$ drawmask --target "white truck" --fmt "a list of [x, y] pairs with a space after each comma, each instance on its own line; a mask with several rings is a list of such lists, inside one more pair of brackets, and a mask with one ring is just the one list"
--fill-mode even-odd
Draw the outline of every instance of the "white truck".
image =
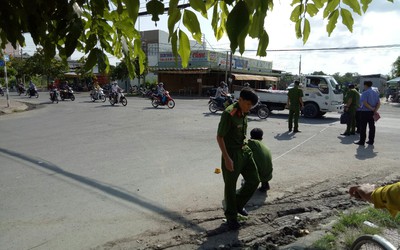
[[[302, 82], [299, 87], [303, 90], [303, 98], [304, 108], [301, 113], [306, 117], [309, 118], [321, 117], [327, 112], [343, 112], [343, 93], [335, 79], [331, 76], [323, 75], [307, 75], [302, 77]], [[260, 101], [267, 106], [270, 111], [275, 110], [284, 110], [286, 107], [288, 90], [277, 90], [255, 89]], [[235, 97], [239, 97], [240, 91], [235, 91]], [[293, 87], [293, 83], [287, 88], [289, 89]]]

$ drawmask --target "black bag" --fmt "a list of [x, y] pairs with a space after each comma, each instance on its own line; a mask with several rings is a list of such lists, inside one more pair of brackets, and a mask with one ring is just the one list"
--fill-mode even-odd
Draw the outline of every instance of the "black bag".
[[347, 124], [349, 122], [350, 118], [350, 114], [348, 112], [344, 112], [340, 117], [340, 124]]

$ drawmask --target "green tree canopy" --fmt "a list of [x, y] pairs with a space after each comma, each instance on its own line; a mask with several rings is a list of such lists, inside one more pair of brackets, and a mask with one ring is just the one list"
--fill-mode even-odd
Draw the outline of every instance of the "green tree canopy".
[[[152, 20], [157, 22], [167, 7], [169, 39], [175, 57], [180, 56], [184, 67], [188, 65], [190, 54], [189, 38], [182, 28], [184, 27], [190, 32], [190, 36], [201, 44], [201, 28], [196, 13], [200, 14], [209, 20], [217, 41], [225, 34], [229, 37], [231, 52], [238, 50], [242, 55], [245, 50], [245, 37], [257, 38], [259, 42], [257, 52], [257, 56], [266, 56], [269, 38], [264, 26], [266, 14], [273, 11], [274, 0], [189, 0], [189, 6], [193, 9], [186, 9], [179, 5], [179, 0], [170, 0], [166, 6], [162, 0], [148, 0], [145, 5], [138, 0], [76, 0], [66, 1], [56, 0], [52, 1], [34, 0], [7, 0], [2, 2], [0, 12], [0, 44], [3, 49], [8, 41], [15, 47], [17, 43], [23, 45], [25, 44], [23, 33], [29, 32], [35, 44], [43, 47], [44, 54], [47, 60], [55, 57], [57, 51], [65, 61], [76, 49], [87, 56], [86, 68], [91, 70], [97, 63], [101, 71], [109, 71], [109, 63], [105, 51], [119, 58], [124, 58], [132, 78], [134, 78], [136, 67], [141, 74], [145, 69], [145, 54], [141, 47], [141, 40], [139, 31], [134, 28], [139, 14], [139, 8], [145, 7], [148, 14], [152, 16]], [[302, 39], [303, 43], [307, 42], [311, 29], [309, 20], [319, 12], [323, 11], [323, 18], [327, 20], [326, 29], [329, 35], [333, 32], [339, 19], [352, 32], [354, 22], [352, 14], [361, 15], [366, 12], [371, 0], [292, 0], [293, 10], [289, 19], [295, 23], [295, 31], [297, 38]], [[138, 65], [133, 65], [137, 57]]]
[[392, 65], [392, 71], [391, 69], [392, 78], [399, 77], [400, 75], [400, 55], [399, 58], [398, 56], [396, 60]]

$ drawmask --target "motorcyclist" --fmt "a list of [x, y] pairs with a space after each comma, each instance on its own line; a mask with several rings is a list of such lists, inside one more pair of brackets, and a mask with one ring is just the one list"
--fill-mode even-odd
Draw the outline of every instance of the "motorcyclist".
[[93, 86], [92, 95], [97, 97], [98, 99], [99, 90], [100, 92], [101, 88], [100, 85], [99, 85], [97, 80], [95, 78]]
[[116, 94], [117, 98], [117, 102], [119, 102], [121, 97], [122, 90], [123, 89], [119, 87], [116, 81], [114, 81], [112, 85], [111, 91], [112, 89], [112, 93], [115, 97]]
[[227, 88], [226, 82], [222, 81], [220, 82], [220, 86], [217, 88], [215, 96], [215, 99], [219, 107], [223, 107], [223, 103], [224, 103], [226, 98], [228, 94], [228, 93], [224, 91], [225, 86], [225, 84]]
[[35, 84], [31, 81], [29, 83], [29, 94], [32, 96], [33, 95], [35, 90], [36, 90], [36, 88]]
[[157, 86], [157, 95], [163, 104], [164, 102], [165, 104], [165, 97], [166, 99], [164, 86], [163, 82], [160, 82]]

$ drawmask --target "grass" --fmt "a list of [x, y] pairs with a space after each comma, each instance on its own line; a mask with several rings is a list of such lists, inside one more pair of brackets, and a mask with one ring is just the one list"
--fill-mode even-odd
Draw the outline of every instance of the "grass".
[[[360, 236], [366, 234], [381, 234], [385, 228], [400, 230], [400, 216], [393, 218], [386, 210], [379, 210], [369, 207], [370, 208], [357, 212], [352, 212], [349, 214], [342, 214], [337, 222], [333, 226], [331, 231], [312, 245], [313, 248], [322, 250], [339, 249], [349, 249], [354, 240]], [[372, 227], [364, 224], [364, 221], [370, 221], [378, 227]]]

